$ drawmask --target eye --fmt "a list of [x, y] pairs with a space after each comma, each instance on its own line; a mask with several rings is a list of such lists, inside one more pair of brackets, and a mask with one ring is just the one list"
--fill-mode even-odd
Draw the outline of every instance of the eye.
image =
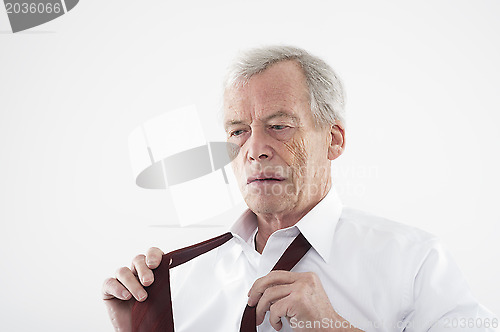
[[270, 127], [275, 130], [282, 130], [290, 127], [286, 125], [271, 125]]
[[244, 133], [244, 130], [239, 129], [241, 130], [236, 130], [231, 132], [230, 135], [231, 136], [239, 136]]

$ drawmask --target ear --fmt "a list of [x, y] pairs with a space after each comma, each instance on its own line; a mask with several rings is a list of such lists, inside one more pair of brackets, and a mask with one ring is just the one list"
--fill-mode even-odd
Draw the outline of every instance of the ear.
[[339, 157], [343, 153], [345, 145], [345, 133], [343, 124], [340, 121], [336, 120], [334, 125], [330, 125], [330, 130], [331, 140], [328, 149], [328, 159], [333, 160]]

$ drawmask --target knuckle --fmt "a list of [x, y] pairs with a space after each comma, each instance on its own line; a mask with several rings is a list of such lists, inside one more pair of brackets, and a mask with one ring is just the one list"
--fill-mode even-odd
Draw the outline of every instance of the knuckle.
[[111, 298], [116, 298], [117, 294], [119, 291], [119, 282], [114, 278], [107, 278], [104, 282], [101, 291], [103, 301], [104, 300], [113, 299]]
[[262, 299], [266, 300], [270, 297], [272, 296], [272, 289], [270, 288], [268, 288], [264, 290], [262, 294]]
[[114, 285], [116, 281], [116, 279], [114, 278], [108, 278], [104, 280], [103, 285], [103, 292], [107, 291], [105, 290], [109, 290], [113, 289]]
[[300, 289], [301, 289], [310, 285], [310, 282], [307, 277], [303, 277], [305, 278], [301, 278], [296, 281], [295, 284], [299, 290]]
[[127, 267], [119, 267], [116, 272], [116, 277], [117, 275], [118, 279], [125, 276], [129, 273], [131, 273], [131, 270]]
[[314, 286], [315, 284], [316, 286], [319, 281], [319, 279], [316, 273], [312, 272], [307, 272], [306, 275], [306, 279], [307, 283]]
[[259, 290], [260, 288], [260, 286], [262, 282], [259, 277], [259, 279], [257, 279], [254, 283], [251, 288], [251, 292], [252, 291], [254, 292]]
[[163, 254], [163, 251], [157, 247], [151, 247], [149, 250], [149, 252], [156, 254], [161, 254], [159, 255]]
[[256, 280], [254, 283], [254, 284], [258, 284], [262, 283], [265, 279], [265, 276], [261, 277], [257, 279]]
[[270, 315], [275, 317], [279, 317], [280, 311], [281, 309], [280, 304], [281, 306], [280, 302], [276, 302], [276, 303], [271, 304], [269, 309], [270, 313]]
[[149, 249], [148, 248], [145, 259], [145, 263], [149, 265], [153, 264], [154, 265], [159, 264], [162, 260], [163, 253], [159, 248], [153, 247]]
[[140, 263], [145, 261], [145, 255], [141, 254], [140, 254], [136, 256], [135, 256], [133, 260], [134, 265], [135, 264]]

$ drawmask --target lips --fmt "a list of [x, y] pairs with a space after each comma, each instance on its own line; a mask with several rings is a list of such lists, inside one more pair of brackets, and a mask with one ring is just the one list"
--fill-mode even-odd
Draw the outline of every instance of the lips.
[[247, 184], [249, 184], [255, 182], [275, 181], [277, 182], [285, 180], [285, 178], [281, 176], [277, 175], [268, 175], [261, 174], [259, 175], [252, 176], [247, 179]]

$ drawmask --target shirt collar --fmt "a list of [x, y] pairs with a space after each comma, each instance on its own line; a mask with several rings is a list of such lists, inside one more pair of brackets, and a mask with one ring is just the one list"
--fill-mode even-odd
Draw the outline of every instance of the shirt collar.
[[340, 199], [335, 189], [332, 187], [325, 197], [310, 211], [300, 220], [295, 225], [309, 242], [312, 246], [327, 263], [329, 261], [332, 246], [334, 233], [342, 212], [343, 207]]
[[[297, 228], [304, 236], [324, 260], [328, 262], [330, 255], [334, 232], [342, 212], [342, 204], [336, 190], [332, 187], [325, 197], [310, 211], [300, 220], [295, 225], [288, 228]], [[252, 241], [257, 227], [257, 216], [248, 208], [238, 219], [233, 225], [230, 230], [232, 234], [253, 247]]]
[[254, 234], [258, 226], [257, 219], [256, 215], [248, 208], [247, 208], [232, 226], [229, 231], [236, 237], [242, 240], [244, 242], [249, 244], [252, 239], [252, 234]]

